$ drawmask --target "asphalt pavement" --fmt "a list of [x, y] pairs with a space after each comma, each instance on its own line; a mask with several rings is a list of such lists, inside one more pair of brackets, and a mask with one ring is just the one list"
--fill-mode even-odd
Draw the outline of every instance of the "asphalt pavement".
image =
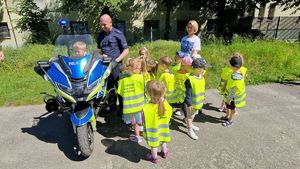
[[300, 169], [300, 84], [267, 84], [266, 85], [252, 86], [247, 86], [247, 106], [239, 110], [233, 125], [228, 127], [223, 127], [219, 119], [224, 113], [217, 111], [221, 98], [216, 89], [206, 91], [206, 103], [203, 109], [203, 113], [196, 117], [194, 124], [201, 129], [197, 133], [200, 139], [194, 140], [188, 137], [185, 125], [182, 121], [183, 116], [174, 116], [171, 121], [171, 142], [168, 146], [171, 154], [168, 159], [159, 158], [160, 163], [156, 165], [145, 160], [145, 156], [150, 150], [143, 139], [141, 145], [128, 141], [127, 138], [130, 133], [130, 127], [121, 124], [119, 118], [114, 115], [110, 114], [105, 119], [99, 116], [95, 136], [95, 146], [93, 154], [87, 159], [80, 158], [76, 152], [76, 142], [72, 133], [72, 128], [68, 116], [59, 117], [55, 114], [47, 114], [44, 105], [35, 105], [16, 107], [0, 107], [0, 150], [1, 154], [0, 163], [0, 169], [103, 169], [159, 168], [186, 169], [192, 168], [199, 169], [249, 169]]

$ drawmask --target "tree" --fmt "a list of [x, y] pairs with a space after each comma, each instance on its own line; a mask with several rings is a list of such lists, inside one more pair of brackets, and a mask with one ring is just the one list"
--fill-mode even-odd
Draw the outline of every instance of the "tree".
[[[171, 13], [179, 4], [183, 3], [183, 0], [162, 0], [161, 4], [162, 3], [165, 6], [166, 10], [165, 28], [164, 38], [165, 40], [169, 40], [169, 34], [171, 30], [170, 21]], [[159, 1], [158, 3], [160, 3]]]
[[20, 28], [22, 32], [23, 31], [28, 31], [32, 32], [28, 40], [29, 43], [40, 43], [44, 44], [48, 42], [49, 40], [49, 33], [47, 21], [46, 19], [47, 9], [41, 10], [36, 4], [33, 0], [22, 0], [18, 2], [17, 7], [17, 12], [21, 17], [17, 22], [17, 28]]
[[121, 5], [127, 2], [129, 0], [62, 0], [61, 3], [62, 3], [61, 10], [65, 12], [75, 11], [77, 12], [79, 17], [78, 19], [84, 21], [91, 20], [93, 25], [96, 25], [91, 29], [95, 28], [98, 29], [99, 27], [99, 18], [100, 14], [107, 13], [114, 19], [117, 15], [120, 10], [121, 12]]

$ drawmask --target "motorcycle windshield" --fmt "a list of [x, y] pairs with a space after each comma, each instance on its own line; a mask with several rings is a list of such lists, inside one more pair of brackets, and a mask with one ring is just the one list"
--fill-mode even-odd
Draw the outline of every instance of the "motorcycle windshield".
[[85, 34], [83, 35], [59, 35], [56, 40], [56, 42], [55, 55], [59, 55], [63, 56], [63, 59], [67, 66], [69, 67], [70, 71], [70, 77], [74, 79], [80, 79], [84, 77], [86, 75], [84, 71], [84, 67], [85, 67], [91, 55], [95, 50], [96, 52], [96, 45], [91, 35], [89, 34]]
[[59, 35], [56, 40], [55, 45], [55, 55], [60, 55], [68, 57], [71, 59], [79, 59], [83, 57], [87, 54], [90, 54], [97, 49], [96, 43], [94, 43], [94, 40], [90, 34], [85, 34], [83, 35]]

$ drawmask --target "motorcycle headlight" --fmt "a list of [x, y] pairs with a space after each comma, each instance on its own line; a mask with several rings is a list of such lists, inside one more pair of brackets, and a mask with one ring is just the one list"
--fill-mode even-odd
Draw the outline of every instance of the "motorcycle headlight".
[[61, 84], [56, 83], [58, 84], [57, 85], [59, 89], [68, 93], [72, 93], [73, 92], [72, 88], [70, 88]]

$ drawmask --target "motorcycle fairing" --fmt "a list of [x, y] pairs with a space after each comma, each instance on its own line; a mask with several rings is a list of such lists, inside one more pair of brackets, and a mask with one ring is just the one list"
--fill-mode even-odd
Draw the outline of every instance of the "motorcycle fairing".
[[70, 89], [72, 89], [72, 86], [69, 80], [67, 75], [64, 72], [61, 67], [57, 62], [53, 62], [50, 67], [50, 68], [47, 72], [48, 75], [51, 80], [54, 84], [55, 85], [59, 84], [64, 86]]
[[109, 72], [110, 74], [109, 68], [107, 68], [102, 64], [101, 60], [97, 60], [93, 65], [90, 72], [88, 80], [88, 84], [92, 85], [95, 83], [97, 83], [96, 87], [94, 89], [88, 96], [86, 100], [87, 101], [91, 100], [97, 93], [97, 99], [99, 97], [98, 94], [100, 92], [104, 93], [101, 91], [104, 90], [106, 86], [106, 82], [105, 80], [108, 76]]
[[101, 90], [98, 92], [97, 97], [98, 98], [103, 96], [107, 94], [106, 93], [107, 81], [106, 81]]
[[63, 59], [66, 64], [69, 68], [71, 72], [70, 73], [70, 78], [75, 79], [80, 79], [85, 77], [86, 75], [85, 71], [84, 73], [84, 68], [87, 64], [90, 57], [88, 54], [83, 57], [78, 59], [71, 58], [69, 57], [63, 56]]
[[95, 82], [100, 79], [106, 70], [106, 67], [102, 64], [100, 59], [98, 60], [96, 60], [92, 66], [92, 67], [89, 74], [87, 86], [88, 87]]

